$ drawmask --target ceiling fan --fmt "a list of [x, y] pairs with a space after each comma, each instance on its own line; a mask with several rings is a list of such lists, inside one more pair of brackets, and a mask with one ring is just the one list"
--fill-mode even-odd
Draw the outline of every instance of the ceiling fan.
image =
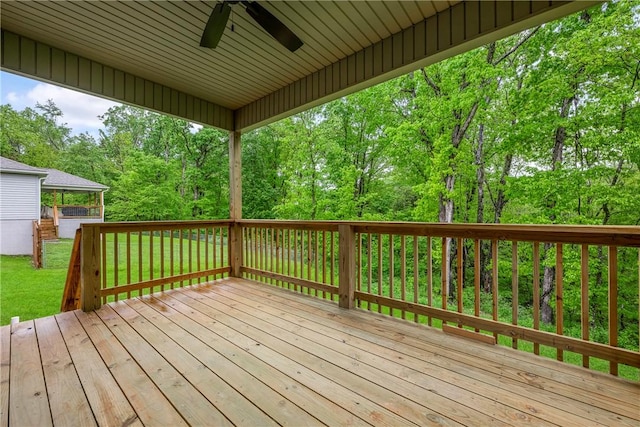
[[221, 38], [227, 23], [231, 10], [232, 5], [239, 4], [244, 7], [248, 14], [267, 32], [272, 36], [281, 44], [289, 50], [293, 52], [302, 46], [303, 42], [285, 25], [265, 8], [255, 1], [233, 0], [226, 0], [217, 3], [212, 12], [205, 27], [200, 43], [200, 47], [215, 48]]

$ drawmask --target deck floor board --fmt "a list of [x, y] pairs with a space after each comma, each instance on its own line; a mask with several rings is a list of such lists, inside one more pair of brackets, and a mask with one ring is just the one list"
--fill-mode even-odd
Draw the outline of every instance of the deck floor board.
[[[362, 348], [367, 351], [376, 351], [383, 347], [404, 354], [403, 363], [410, 357], [425, 361], [431, 366], [428, 372], [433, 372], [435, 367], [441, 367], [457, 373], [464, 373], [467, 378], [457, 384], [465, 388], [472, 377], [487, 384], [496, 385], [512, 393], [519, 394], [522, 402], [526, 402], [527, 410], [538, 415], [540, 409], [531, 404], [536, 401], [563, 410], [572, 405], [576, 414], [585, 413], [587, 419], [607, 424], [638, 425], [637, 417], [640, 412], [638, 384], [583, 369], [499, 346], [471, 345], [465, 339], [456, 339], [439, 331], [425, 335], [422, 327], [409, 327], [408, 323], [375, 314], [373, 322], [369, 313], [355, 311], [309, 310], [308, 304], [316, 306], [324, 302], [314, 300], [302, 301], [293, 294], [264, 292], [261, 287], [248, 283], [241, 289], [228, 287], [228, 291], [244, 296], [252, 294], [265, 305], [281, 308], [276, 304], [281, 304], [287, 312], [295, 312], [314, 325], [324, 324], [331, 330], [334, 337], [339, 333], [347, 334], [342, 339], [361, 336], [370, 343]], [[223, 285], [215, 288], [214, 292], [224, 292], [227, 288]], [[577, 371], [585, 372], [586, 378], [573, 374]], [[616, 386], [611, 389], [602, 386], [602, 382]], [[547, 364], [554, 369], [549, 373], [545, 371]], [[384, 323], [384, 330], [379, 326], [378, 322]]]
[[77, 423], [86, 426], [96, 425], [89, 403], [84, 393], [70, 356], [54, 317], [35, 319], [35, 324], [43, 369], [51, 414], [54, 425]]
[[49, 426], [53, 424], [47, 398], [47, 393], [34, 324], [32, 320], [15, 325], [12, 331], [11, 338], [11, 363], [10, 380], [11, 384], [20, 384], [19, 387], [10, 387], [10, 403], [9, 410], [10, 424], [16, 424], [23, 419], [26, 425]]
[[[282, 328], [287, 328], [286, 322], [290, 322], [288, 329], [297, 334], [316, 341], [327, 347], [333, 347], [350, 358], [366, 363], [371, 366], [384, 366], [385, 371], [428, 390], [434, 390], [451, 401], [458, 399], [475, 408], [487, 411], [487, 415], [493, 415], [508, 423], [516, 419], [523, 420], [528, 417], [540, 418], [532, 421], [543, 425], [561, 420], [564, 424], [585, 422], [585, 419], [552, 407], [532, 404], [531, 400], [525, 400], [511, 394], [503, 394], [499, 403], [487, 397], [499, 392], [499, 386], [493, 381], [481, 382], [468, 375], [468, 369], [457, 366], [455, 371], [441, 368], [423, 359], [402, 351], [395, 342], [390, 342], [388, 347], [377, 345], [353, 335], [337, 331], [334, 325], [324, 325], [319, 318], [310, 320], [285, 312], [291, 306], [281, 306], [276, 303], [266, 305], [257, 300], [252, 300], [242, 295], [224, 290], [215, 289], [215, 293], [219, 293], [231, 300], [241, 301], [249, 307], [271, 314], [271, 319]], [[310, 329], [317, 330], [320, 334], [310, 333]]]
[[342, 310], [337, 304], [246, 280], [227, 279], [112, 303], [92, 313], [70, 312], [1, 328], [0, 426], [45, 425], [342, 425], [446, 425], [508, 425], [527, 426], [640, 425], [640, 384], [507, 348], [480, 343], [415, 324], [360, 310]]

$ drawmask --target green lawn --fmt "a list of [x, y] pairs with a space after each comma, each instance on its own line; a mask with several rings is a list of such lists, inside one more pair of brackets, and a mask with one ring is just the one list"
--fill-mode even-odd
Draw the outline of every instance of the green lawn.
[[[52, 315], [59, 312], [68, 266], [73, 244], [73, 239], [62, 239], [57, 242], [45, 242], [43, 249], [43, 269], [33, 269], [30, 256], [0, 256], [0, 325], [9, 324], [12, 316], [19, 316], [21, 321]], [[176, 238], [172, 243], [167, 236], [163, 239], [156, 235], [152, 241], [148, 235], [142, 236], [139, 242], [137, 236], [131, 239], [130, 263], [127, 267], [127, 255], [126, 234], [119, 234], [117, 242], [112, 234], [108, 234], [106, 241], [106, 277], [108, 286], [113, 286], [116, 254], [117, 258], [118, 283], [122, 285], [127, 283], [128, 270], [132, 282], [148, 280], [152, 277], [157, 278], [183, 272], [196, 271], [199, 265], [203, 270], [207, 264], [210, 268], [214, 268], [213, 258], [215, 258], [215, 266], [223, 266], [222, 255], [228, 261], [226, 244], [218, 239], [215, 244]], [[182, 284], [198, 283], [198, 279], [184, 281]], [[151, 289], [146, 289], [134, 295], [150, 293]], [[150, 246], [153, 246], [153, 262], [150, 257]], [[160, 291], [163, 287], [157, 286], [152, 291]], [[142, 250], [137, 247], [140, 242]], [[209, 258], [208, 265], [205, 256]]]
[[[45, 268], [37, 270], [31, 265], [31, 256], [0, 256], [0, 325], [9, 324], [12, 316], [19, 316], [21, 321], [52, 315], [59, 312], [67, 271], [67, 265], [60, 267], [61, 262], [56, 262], [56, 268]], [[71, 245], [61, 245], [59, 249], [69, 248], [66, 256], [67, 264], [70, 255]], [[64, 255], [62, 249], [56, 256], [60, 257]]]

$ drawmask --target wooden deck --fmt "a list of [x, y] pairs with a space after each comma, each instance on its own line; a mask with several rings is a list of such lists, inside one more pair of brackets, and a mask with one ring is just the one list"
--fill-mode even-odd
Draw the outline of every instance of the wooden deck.
[[640, 384], [505, 348], [479, 343], [407, 322], [357, 310], [344, 310], [331, 303], [244, 280], [228, 279], [211, 284], [189, 287], [141, 298], [112, 303], [93, 313], [69, 312], [52, 317], [1, 327], [1, 425], [23, 426], [74, 425], [128, 426], [133, 425], [297, 425], [488, 425], [640, 426]]

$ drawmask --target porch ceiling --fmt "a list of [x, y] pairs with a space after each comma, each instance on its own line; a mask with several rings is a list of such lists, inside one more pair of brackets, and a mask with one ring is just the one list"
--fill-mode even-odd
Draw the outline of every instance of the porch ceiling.
[[175, 2], [162, 1], [58, 1], [2, 2], [2, 69], [52, 82], [109, 98], [230, 130], [244, 130], [253, 128], [475, 47], [517, 31], [587, 7], [595, 2], [518, 1], [477, 2], [439, 1], [259, 1], [294, 31], [305, 44], [293, 54], [281, 46], [251, 19], [240, 6], [233, 7], [234, 32], [228, 24], [217, 49], [199, 48], [202, 31], [216, 0]]

